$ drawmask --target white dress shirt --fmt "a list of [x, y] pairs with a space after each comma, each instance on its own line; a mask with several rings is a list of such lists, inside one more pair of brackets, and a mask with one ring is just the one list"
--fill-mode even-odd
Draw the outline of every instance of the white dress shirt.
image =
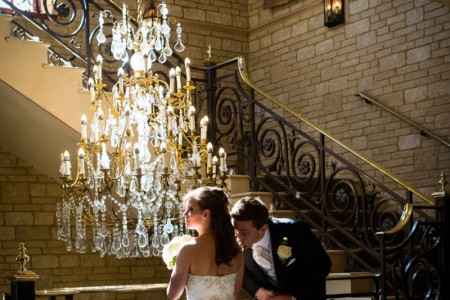
[[[277, 283], [273, 259], [271, 243], [269, 228], [265, 233], [262, 239], [256, 243], [252, 244], [252, 255], [255, 261], [261, 268], [264, 273], [269, 277], [273, 284]], [[258, 257], [261, 256], [262, 258]]]

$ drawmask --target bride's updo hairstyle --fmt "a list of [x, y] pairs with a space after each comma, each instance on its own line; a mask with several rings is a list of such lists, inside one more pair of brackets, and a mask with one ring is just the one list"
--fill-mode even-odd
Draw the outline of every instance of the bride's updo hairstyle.
[[207, 187], [201, 187], [187, 193], [184, 197], [184, 199], [193, 199], [197, 202], [201, 211], [210, 210], [210, 229], [215, 239], [216, 253], [215, 261], [217, 265], [225, 263], [225, 264], [229, 265], [232, 260], [238, 253], [240, 249], [235, 238], [234, 228], [231, 222], [231, 217], [229, 211], [229, 201], [227, 196], [221, 188], [205, 186]]

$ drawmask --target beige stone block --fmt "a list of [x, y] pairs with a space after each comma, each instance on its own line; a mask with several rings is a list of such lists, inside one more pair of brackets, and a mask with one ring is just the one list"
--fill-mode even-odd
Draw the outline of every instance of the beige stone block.
[[33, 214], [30, 212], [20, 212], [16, 211], [14, 212], [9, 212], [5, 213], [5, 219], [6, 225], [14, 226], [15, 225], [23, 226], [26, 225], [33, 225], [33, 219], [34, 221]]
[[398, 149], [401, 150], [414, 149], [420, 147], [421, 138], [419, 134], [412, 134], [414, 135], [400, 136], [399, 138], [398, 145]]
[[316, 55], [321, 55], [327, 53], [328, 53], [333, 50], [334, 46], [333, 39], [328, 39], [318, 43], [315, 45], [315, 49]]
[[153, 278], [155, 274], [155, 270], [152, 268], [145, 267], [143, 266], [132, 266], [130, 269], [129, 273], [131, 273], [133, 278], [139, 279], [140, 278]]
[[80, 262], [79, 255], [68, 254], [66, 255], [60, 255], [59, 258], [59, 263], [62, 269], [63, 268], [75, 268], [80, 266]]
[[357, 137], [353, 139], [352, 140], [352, 145], [356, 150], [360, 150], [368, 148], [367, 147], [367, 137], [363, 136], [359, 137]]
[[443, 81], [430, 84], [430, 85], [428, 88], [428, 97], [432, 98], [436, 97], [447, 96], [450, 94], [450, 82], [448, 79], [447, 81]]
[[368, 19], [364, 19], [347, 25], [345, 28], [345, 34], [347, 38], [350, 38], [361, 34], [369, 31], [370, 27], [370, 24]]
[[0, 236], [2, 237], [2, 241], [10, 240], [14, 240], [15, 238], [15, 227], [9, 226], [0, 226]]
[[361, 12], [365, 11], [369, 9], [369, 1], [367, 0], [356, 0], [358, 1], [354, 1], [350, 2], [349, 7], [352, 14], [357, 14]]
[[30, 196], [45, 196], [45, 184], [30, 184]]
[[[90, 254], [92, 253], [86, 253], [82, 255], [80, 255], [80, 266], [83, 267], [104, 267], [106, 264], [106, 260], [105, 258], [101, 258], [97, 253]], [[120, 260], [115, 259], [118, 261]], [[111, 260], [108, 261], [111, 262]]]
[[329, 89], [330, 93], [334, 92], [348, 88], [347, 87], [347, 77], [345, 76], [340, 76], [340, 77], [330, 80]]
[[34, 213], [34, 225], [54, 225], [55, 223], [55, 212], [51, 211], [53, 212], [38, 212]]
[[16, 238], [19, 240], [25, 241], [36, 240], [48, 240], [51, 238], [50, 233], [50, 228], [45, 226], [21, 226], [16, 228]]
[[397, 68], [401, 67], [405, 65], [405, 54], [403, 53], [398, 53], [385, 57], [381, 58], [379, 62], [380, 62], [380, 71], [385, 71], [390, 69]]
[[315, 55], [315, 50], [313, 46], [310, 46], [302, 48], [297, 51], [297, 60], [300, 61], [305, 60], [311, 58]]
[[37, 269], [41, 269], [39, 268], [46, 269], [57, 268], [60, 266], [59, 263], [58, 258], [57, 256], [49, 255], [35, 255], [31, 257], [32, 268]]
[[28, 184], [24, 183], [2, 183], [1, 186], [2, 195], [2, 199], [4, 204], [9, 203], [15, 203], [13, 204], [22, 203], [29, 203], [30, 198], [29, 197], [29, 188]]

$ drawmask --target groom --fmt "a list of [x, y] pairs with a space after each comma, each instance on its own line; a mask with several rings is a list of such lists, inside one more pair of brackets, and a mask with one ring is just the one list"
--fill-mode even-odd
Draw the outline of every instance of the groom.
[[236, 202], [231, 211], [235, 231], [239, 241], [244, 248], [245, 273], [243, 286], [255, 299], [262, 300], [276, 299], [280, 300], [284, 299], [289, 300], [293, 299], [302, 300], [322, 300], [326, 299], [325, 281], [331, 267], [331, 262], [320, 242], [312, 232], [306, 223], [297, 220], [269, 218], [268, 210], [266, 206], [259, 198], [245, 197]]

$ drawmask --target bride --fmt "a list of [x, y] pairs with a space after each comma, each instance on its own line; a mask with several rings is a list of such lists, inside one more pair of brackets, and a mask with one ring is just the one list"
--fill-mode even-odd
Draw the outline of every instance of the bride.
[[215, 187], [202, 187], [187, 193], [184, 197], [185, 210], [183, 214], [187, 229], [194, 229], [198, 232], [198, 236], [195, 240], [184, 245], [179, 252], [174, 269], [173, 269], [167, 291], [168, 299], [179, 299], [186, 287], [186, 299], [191, 300], [213, 299], [220, 300], [230, 300], [238, 297], [242, 285], [244, 268], [242, 252], [236, 241], [228, 207], [228, 199], [223, 190]]

